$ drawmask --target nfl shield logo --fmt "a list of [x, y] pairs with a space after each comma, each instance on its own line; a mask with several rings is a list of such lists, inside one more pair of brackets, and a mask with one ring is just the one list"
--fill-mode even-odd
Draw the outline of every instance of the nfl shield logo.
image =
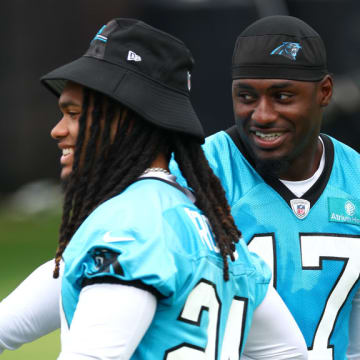
[[291, 206], [294, 213], [299, 219], [303, 219], [308, 215], [310, 208], [310, 202], [306, 200], [302, 199], [294, 199], [290, 201]]
[[303, 216], [303, 215], [305, 212], [305, 206], [302, 204], [298, 204], [296, 207], [296, 211], [298, 216]]

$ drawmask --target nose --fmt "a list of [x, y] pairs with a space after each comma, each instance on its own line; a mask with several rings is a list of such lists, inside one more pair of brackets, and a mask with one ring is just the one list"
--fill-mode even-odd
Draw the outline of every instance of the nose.
[[258, 103], [253, 112], [251, 116], [252, 120], [257, 124], [260, 126], [265, 126], [274, 122], [277, 118], [277, 113], [270, 99], [266, 98], [267, 97], [263, 97], [259, 99]]
[[51, 137], [56, 140], [58, 140], [68, 135], [68, 129], [66, 125], [66, 122], [63, 116], [59, 121], [53, 128], [50, 133]]

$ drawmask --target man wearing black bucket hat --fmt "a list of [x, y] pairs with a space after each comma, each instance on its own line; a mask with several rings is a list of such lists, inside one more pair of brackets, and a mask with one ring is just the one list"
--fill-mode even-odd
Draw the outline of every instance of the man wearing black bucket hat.
[[332, 138], [320, 133], [323, 111], [330, 101], [333, 87], [332, 79], [327, 70], [325, 48], [321, 38], [315, 30], [301, 20], [290, 16], [271, 16], [259, 20], [247, 27], [238, 37], [233, 55], [232, 78], [232, 97], [236, 125], [207, 139], [204, 150], [212, 168], [224, 187], [236, 223], [242, 231], [243, 236], [250, 249], [261, 255], [273, 269], [273, 283], [295, 318], [306, 340], [310, 359], [329, 360], [360, 359], [360, 199], [359, 195], [360, 175], [360, 157], [358, 153]]
[[[238, 359], [246, 341], [252, 322], [253, 349], [249, 349], [248, 354], [256, 353], [271, 359], [306, 359], [305, 344], [296, 323], [275, 291], [269, 285], [271, 274], [264, 262], [256, 255], [249, 253], [231, 217], [223, 189], [207, 163], [200, 145], [203, 141], [203, 130], [189, 100], [190, 78], [193, 62], [191, 54], [181, 41], [142, 22], [130, 19], [116, 19], [111, 21], [96, 34], [84, 56], [45, 75], [42, 79], [43, 84], [58, 96], [62, 117], [51, 133], [61, 150], [62, 178], [66, 180], [63, 216], [53, 278], [58, 278], [60, 266], [64, 268], [61, 287], [61, 322], [62, 350], [59, 359]], [[37, 306], [30, 300], [33, 321], [17, 322], [18, 335], [12, 324], [7, 329], [2, 325], [13, 316], [5, 317], [14, 297], [10, 297], [0, 311], [4, 316], [0, 329], [0, 348], [15, 348], [31, 332], [41, 333], [36, 316], [41, 313], [41, 304], [49, 299], [37, 299]], [[180, 186], [167, 168], [172, 153], [192, 192]]]

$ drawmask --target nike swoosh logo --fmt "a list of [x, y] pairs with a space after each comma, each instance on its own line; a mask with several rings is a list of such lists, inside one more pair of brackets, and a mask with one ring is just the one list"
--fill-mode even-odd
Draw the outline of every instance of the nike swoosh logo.
[[108, 232], [104, 234], [103, 239], [104, 242], [109, 242], [107, 243], [115, 242], [132, 241], [133, 241], [136, 239], [132, 237], [114, 237], [110, 235], [110, 232]]

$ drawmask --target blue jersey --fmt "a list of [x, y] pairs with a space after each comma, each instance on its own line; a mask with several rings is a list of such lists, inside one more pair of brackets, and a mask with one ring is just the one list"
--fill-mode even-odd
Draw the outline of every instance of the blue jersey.
[[249, 330], [254, 310], [264, 298], [271, 278], [271, 272], [267, 265], [256, 255], [249, 252], [245, 243], [241, 240], [236, 247], [236, 261], [229, 263], [230, 280], [225, 282], [223, 278], [223, 262], [215, 243], [207, 221], [199, 210], [179, 188], [158, 179], [145, 178], [130, 185], [124, 192], [101, 205], [87, 218], [74, 235], [64, 254], [65, 267], [62, 285], [62, 309], [65, 320], [63, 326], [70, 327], [82, 287], [95, 282], [116, 282], [146, 289], [156, 295], [158, 300], [156, 312], [150, 326], [131, 359], [157, 360], [162, 359], [203, 359], [206, 353], [206, 359], [238, 359]]
[[321, 360], [343, 360], [347, 349], [349, 320], [353, 296], [359, 290], [360, 262], [360, 155], [349, 147], [325, 135], [321, 135], [324, 143], [326, 158], [324, 171], [315, 184], [299, 199], [277, 179], [261, 177], [255, 170], [243, 147], [234, 127], [226, 132], [220, 132], [208, 138], [204, 146], [204, 150], [212, 168], [221, 181], [232, 209], [232, 214], [250, 249], [262, 256], [273, 270], [273, 283], [295, 318], [305, 338], [309, 351], [309, 358]]

